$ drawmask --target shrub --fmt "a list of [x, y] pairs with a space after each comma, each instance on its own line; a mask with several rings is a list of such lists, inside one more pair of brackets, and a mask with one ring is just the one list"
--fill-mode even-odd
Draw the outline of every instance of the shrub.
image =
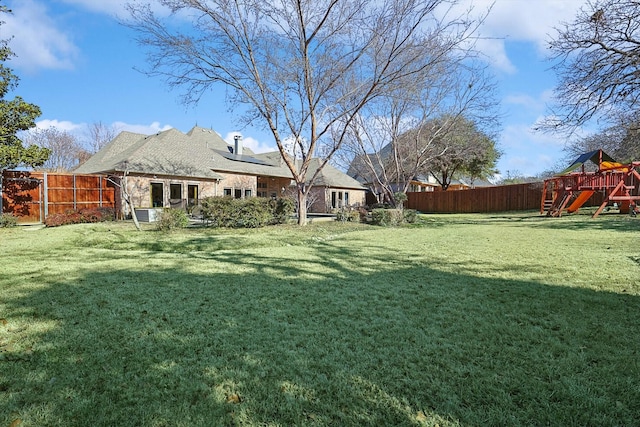
[[115, 219], [115, 211], [113, 208], [103, 207], [99, 207], [95, 209], [100, 213], [101, 217], [101, 221], [114, 221]]
[[263, 198], [251, 198], [243, 200], [239, 199], [234, 201], [236, 215], [232, 222], [232, 227], [237, 228], [256, 228], [265, 226], [272, 220], [273, 216], [271, 207], [267, 200]]
[[397, 209], [374, 209], [372, 212], [372, 222], [374, 225], [387, 226], [395, 226], [400, 224], [404, 222], [403, 210]]
[[344, 222], [358, 222], [360, 219], [360, 213], [358, 210], [354, 210], [347, 208], [342, 208], [336, 211], [336, 220]]
[[275, 199], [259, 198], [239, 199], [235, 199], [231, 197], [210, 197], [201, 200], [200, 205], [200, 209], [204, 220], [212, 226], [217, 227], [246, 228], [253, 228], [262, 227], [269, 224], [278, 224], [286, 222], [289, 217], [293, 212], [293, 201], [287, 198]]
[[271, 224], [283, 224], [287, 222], [287, 221], [293, 213], [295, 208], [295, 203], [293, 199], [288, 197], [283, 198], [271, 199], [270, 204], [272, 211], [272, 219]]
[[53, 214], [46, 217], [45, 220], [45, 225], [48, 227], [52, 227], [71, 224], [84, 223], [93, 223], [113, 220], [115, 216], [113, 208], [86, 208], [85, 209], [75, 210], [68, 210], [64, 213]]
[[208, 197], [200, 200], [200, 209], [203, 219], [209, 224], [215, 227], [231, 227], [230, 220], [233, 216], [233, 206], [232, 204], [234, 200], [232, 197]]
[[413, 209], [404, 209], [403, 212], [403, 219], [405, 223], [415, 223], [417, 219], [417, 211]]
[[10, 213], [5, 213], [7, 214], [0, 214], [0, 228], [4, 228], [13, 227], [17, 226], [17, 219], [14, 215]]
[[360, 222], [364, 223], [368, 222], [369, 212], [365, 207], [360, 207], [358, 208], [359, 218]]
[[182, 228], [186, 227], [189, 223], [188, 215], [185, 210], [181, 209], [177, 209], [165, 208], [160, 212], [158, 220], [156, 223], [156, 228], [159, 230], [167, 231], [178, 228]]

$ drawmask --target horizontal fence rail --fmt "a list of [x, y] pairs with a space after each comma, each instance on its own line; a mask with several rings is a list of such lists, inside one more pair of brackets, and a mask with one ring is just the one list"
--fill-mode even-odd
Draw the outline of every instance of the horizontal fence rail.
[[89, 208], [95, 208], [104, 207], [116, 209], [117, 196], [116, 186], [104, 176], [20, 171], [3, 171], [1, 185], [1, 212], [14, 214], [20, 223], [42, 223], [48, 215]]

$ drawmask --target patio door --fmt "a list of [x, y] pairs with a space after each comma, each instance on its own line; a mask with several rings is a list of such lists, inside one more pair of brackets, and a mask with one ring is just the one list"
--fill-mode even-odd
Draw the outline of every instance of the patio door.
[[188, 200], [188, 205], [189, 207], [196, 206], [198, 203], [198, 186], [196, 185], [188, 185], [188, 192], [187, 196]]
[[152, 207], [164, 207], [164, 200], [163, 183], [151, 183], [151, 203]]

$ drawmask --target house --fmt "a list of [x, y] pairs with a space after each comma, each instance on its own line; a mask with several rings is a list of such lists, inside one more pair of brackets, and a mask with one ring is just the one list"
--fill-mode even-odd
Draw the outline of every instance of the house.
[[[247, 147], [243, 147], [241, 138], [236, 138], [234, 145], [227, 144], [215, 131], [196, 126], [185, 134], [175, 128], [152, 135], [123, 132], [78, 168], [75, 173], [107, 175], [120, 180], [126, 173], [128, 191], [136, 208], [172, 207], [188, 209], [198, 204], [200, 198], [215, 196], [231, 196], [236, 198], [265, 197], [273, 198], [296, 194], [292, 184], [292, 175], [279, 151], [266, 153], [255, 153]], [[309, 193], [309, 211], [326, 213], [341, 206], [365, 204], [365, 189], [360, 183], [327, 163], [320, 172]], [[307, 176], [311, 178], [320, 164], [320, 159], [312, 159]]]

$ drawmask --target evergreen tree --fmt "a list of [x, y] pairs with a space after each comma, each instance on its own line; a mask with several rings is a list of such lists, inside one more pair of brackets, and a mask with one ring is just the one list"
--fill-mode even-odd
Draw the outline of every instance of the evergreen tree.
[[[8, 45], [8, 39], [0, 40], [0, 170], [14, 168], [20, 166], [35, 167], [43, 164], [47, 159], [50, 153], [48, 149], [32, 145], [25, 147], [21, 139], [17, 137], [18, 132], [23, 131], [35, 126], [35, 120], [41, 113], [40, 108], [33, 104], [28, 103], [18, 96], [12, 99], [7, 99], [8, 94], [16, 88], [19, 79], [5, 63], [14, 55]], [[0, 4], [0, 13], [12, 13], [6, 6]], [[0, 25], [4, 24], [0, 20]]]

